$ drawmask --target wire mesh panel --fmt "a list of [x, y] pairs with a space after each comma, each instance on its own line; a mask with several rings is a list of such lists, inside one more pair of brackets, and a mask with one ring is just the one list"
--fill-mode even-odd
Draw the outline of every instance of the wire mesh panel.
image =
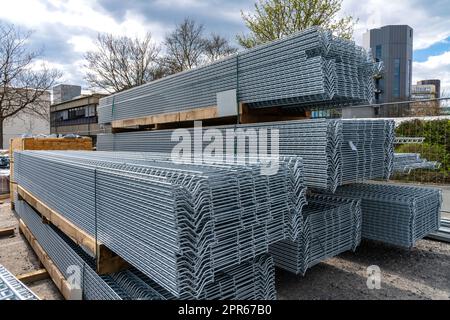
[[[253, 133], [257, 137], [263, 130], [267, 130], [268, 136], [267, 140], [255, 139], [259, 144], [267, 142], [267, 150], [272, 150], [272, 139], [275, 131], [279, 135], [275, 137], [279, 147], [275, 151], [282, 155], [297, 155], [303, 159], [305, 184], [311, 188], [334, 192], [338, 186], [353, 183], [361, 182], [371, 179], [388, 179], [391, 175], [393, 169], [394, 153], [394, 122], [390, 120], [323, 120], [312, 120], [281, 122], [265, 123], [248, 125], [222, 126], [210, 128], [203, 128], [202, 135], [206, 137], [210, 130], [219, 131], [223, 138], [223, 150], [226, 154], [228, 151], [247, 154], [251, 153], [251, 143], [246, 144], [245, 148], [239, 149], [239, 138], [247, 139], [248, 135]], [[178, 144], [178, 139], [171, 139], [179, 132], [172, 130], [162, 130], [125, 133], [98, 136], [98, 150], [109, 151], [121, 151], [160, 152], [171, 153]], [[190, 137], [194, 137], [194, 129], [184, 129]], [[209, 140], [203, 139], [203, 150], [208, 146]], [[191, 150], [195, 150], [194, 141], [190, 141]], [[228, 133], [233, 130], [233, 136]]]
[[10, 272], [4, 267], [5, 266], [0, 265], [0, 300], [39, 300], [37, 296], [26, 286], [20, 281]]
[[96, 238], [132, 265], [177, 297], [198, 298], [209, 283], [215, 282], [215, 275], [219, 272], [255, 258], [268, 252], [269, 244], [291, 237], [298, 232], [292, 229], [291, 221], [301, 214], [302, 207], [306, 203], [302, 161], [297, 157], [281, 157], [278, 174], [273, 176], [261, 176], [261, 164], [212, 165], [202, 164], [174, 164], [167, 156], [149, 154], [86, 152], [16, 152], [15, 173], [19, 184], [49, 206]]
[[217, 105], [216, 94], [228, 90], [237, 89], [238, 101], [243, 102], [254, 108], [262, 108], [274, 106], [283, 106], [287, 108], [301, 109], [323, 105], [329, 108], [337, 106], [367, 103], [371, 103], [374, 98], [374, 75], [380, 67], [364, 50], [353, 42], [333, 37], [332, 32], [313, 27], [282, 39], [265, 44], [202, 67], [180, 73], [100, 99], [98, 111], [99, 123], [108, 123], [112, 121], [180, 111]]
[[302, 226], [300, 234], [295, 241], [289, 240], [280, 241], [270, 247], [270, 252], [274, 259], [276, 266], [296, 274], [305, 274], [308, 269], [317, 264], [327, 259], [335, 256], [343, 252], [351, 250], [355, 251], [361, 240], [361, 226], [362, 222], [361, 211], [361, 204], [359, 199], [346, 198], [334, 196], [316, 194], [308, 197], [308, 205], [304, 208]]
[[[51, 259], [67, 279], [73, 276], [74, 267], [81, 269], [79, 284], [83, 292], [84, 299], [91, 300], [113, 300], [122, 299], [145, 300], [160, 300], [177, 299], [174, 295], [136, 269], [132, 268], [109, 275], [98, 276], [95, 271], [95, 260], [85, 252], [57, 229], [49, 225], [42, 223], [38, 214], [25, 202], [18, 201], [17, 212], [25, 222]], [[237, 266], [220, 271], [216, 276], [216, 281], [205, 286], [198, 299], [243, 300], [271, 300], [276, 299], [274, 266], [272, 258], [267, 255], [260, 255]], [[178, 298], [193, 298], [189, 294]]]

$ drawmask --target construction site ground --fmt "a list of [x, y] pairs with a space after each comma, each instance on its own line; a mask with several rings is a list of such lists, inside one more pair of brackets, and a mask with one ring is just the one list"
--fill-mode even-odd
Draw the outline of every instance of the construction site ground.
[[[429, 299], [439, 299], [450, 300], [450, 244], [427, 240], [418, 241], [417, 247], [411, 250], [403, 249], [368, 241], [364, 241], [355, 253], [348, 252], [319, 264], [307, 271], [305, 276], [297, 276], [281, 270], [276, 270], [276, 283], [279, 300], [323, 300], [336, 299], [345, 300], [368, 299], [384, 300]], [[24, 237], [17, 231], [17, 220], [10, 208], [9, 200], [0, 205], [0, 228], [16, 226], [15, 236], [0, 239], [0, 263], [17, 276], [43, 267]], [[28, 286], [42, 299], [51, 300], [63, 299], [50, 278]], [[367, 267], [377, 265], [381, 270], [381, 289], [369, 289], [367, 285]]]

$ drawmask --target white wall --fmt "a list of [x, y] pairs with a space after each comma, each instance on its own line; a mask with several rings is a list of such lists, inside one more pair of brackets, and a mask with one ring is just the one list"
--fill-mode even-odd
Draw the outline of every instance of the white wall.
[[50, 119], [49, 115], [50, 111], [50, 96], [48, 96], [48, 118], [44, 119], [41, 117], [36, 115], [32, 115], [22, 112], [20, 112], [13, 117], [9, 118], [4, 121], [3, 128], [3, 149], [8, 149], [9, 145], [10, 139], [15, 137], [19, 137], [23, 134], [50, 134]]

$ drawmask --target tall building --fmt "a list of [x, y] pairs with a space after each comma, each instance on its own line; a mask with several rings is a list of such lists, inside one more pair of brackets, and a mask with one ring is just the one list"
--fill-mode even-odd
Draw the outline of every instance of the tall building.
[[81, 87], [82, 86], [61, 84], [56, 86], [52, 88], [53, 94], [53, 104], [56, 104], [71, 100], [76, 97], [77, 97], [81, 95]]
[[376, 103], [385, 103], [398, 102], [410, 100], [411, 95], [412, 75], [413, 43], [413, 29], [406, 25], [389, 25], [376, 29], [372, 29], [363, 35], [364, 47], [369, 50], [370, 49], [375, 60], [384, 62], [384, 71], [382, 77], [376, 80], [377, 93], [376, 98]]
[[435, 89], [435, 94], [434, 98], [440, 98], [441, 96], [441, 81], [437, 79], [431, 79], [429, 80], [422, 80], [417, 82], [417, 85], [421, 85], [423, 86], [430, 85], [434, 85]]

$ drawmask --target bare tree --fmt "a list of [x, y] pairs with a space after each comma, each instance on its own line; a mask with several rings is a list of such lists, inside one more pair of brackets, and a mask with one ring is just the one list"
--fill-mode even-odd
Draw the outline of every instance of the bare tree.
[[36, 65], [37, 60], [40, 56], [40, 52], [36, 52], [29, 49], [28, 42], [32, 33], [23, 31], [12, 25], [0, 25], [0, 138], [0, 149], [3, 149], [3, 125], [5, 120], [15, 116], [19, 113], [26, 113], [41, 116], [47, 118], [49, 110], [49, 90], [61, 76], [60, 72], [54, 69], [50, 69], [44, 64]]
[[204, 50], [208, 62], [213, 62], [229, 55], [233, 54], [237, 52], [237, 48], [234, 47], [229, 44], [228, 40], [221, 36], [213, 33], [209, 38], [205, 39]]
[[111, 93], [128, 89], [159, 78], [163, 75], [159, 65], [159, 58], [160, 48], [153, 42], [151, 34], [148, 32], [144, 38], [116, 37], [110, 34], [99, 34], [97, 40], [97, 50], [86, 53], [85, 57], [87, 64], [88, 71], [85, 78], [93, 89], [102, 89]]
[[175, 30], [167, 35], [165, 39], [166, 55], [164, 59], [164, 64], [170, 74], [183, 71], [200, 65], [203, 63], [203, 59], [205, 47], [205, 42], [203, 38], [203, 24], [197, 24], [193, 19], [185, 18], [183, 22], [178, 25]]

